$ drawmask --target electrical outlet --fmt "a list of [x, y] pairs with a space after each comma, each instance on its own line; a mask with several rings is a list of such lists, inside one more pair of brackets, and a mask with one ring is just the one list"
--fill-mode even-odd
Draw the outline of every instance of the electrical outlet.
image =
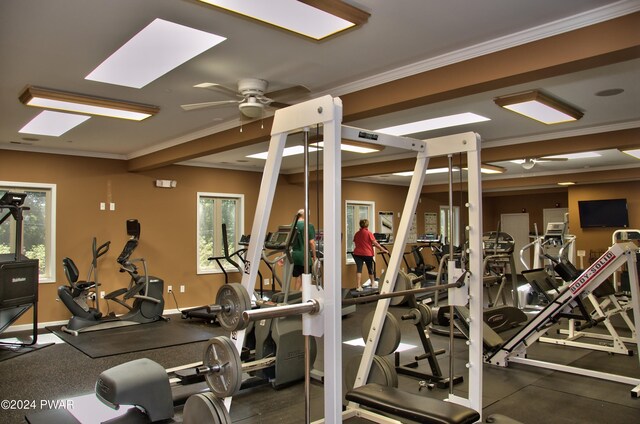
[[269, 286], [270, 282], [268, 278], [265, 278], [264, 280], [264, 284], [265, 286]]
[[113, 202], [111, 202], [109, 206], [110, 210], [111, 211], [115, 211], [116, 208], [116, 204]]
[[172, 293], [172, 286], [170, 285], [166, 287], [168, 288], [167, 289], [168, 293]]
[[180, 293], [185, 293], [185, 285], [180, 285]]
[[105, 295], [105, 291], [100, 291], [100, 298], [103, 299], [104, 299]]
[[106, 210], [106, 203], [104, 202], [100, 202], [99, 208], [103, 211]]

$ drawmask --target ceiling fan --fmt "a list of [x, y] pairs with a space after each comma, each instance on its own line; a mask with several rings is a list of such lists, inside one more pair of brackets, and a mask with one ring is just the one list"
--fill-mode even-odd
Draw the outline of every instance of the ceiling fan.
[[521, 163], [522, 167], [527, 170], [528, 170], [532, 169], [535, 165], [536, 163], [541, 162], [562, 161], [566, 161], [569, 159], [567, 158], [552, 156], [548, 157], [528, 158], [524, 158]]
[[237, 100], [225, 100], [181, 105], [182, 108], [187, 111], [211, 107], [216, 107], [237, 104], [239, 109], [242, 114], [250, 118], [258, 118], [263, 116], [265, 108], [282, 108], [290, 105], [279, 100], [292, 100], [301, 97], [311, 91], [307, 88], [300, 85], [289, 87], [284, 89], [271, 92], [266, 92], [269, 84], [266, 80], [255, 78], [245, 78], [238, 81], [237, 90], [232, 89], [218, 84], [210, 83], [205, 83], [199, 84], [193, 87], [199, 88], [203, 88], [237, 97]]

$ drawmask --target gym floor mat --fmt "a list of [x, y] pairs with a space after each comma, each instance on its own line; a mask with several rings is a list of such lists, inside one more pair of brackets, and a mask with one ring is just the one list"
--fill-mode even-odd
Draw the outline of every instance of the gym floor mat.
[[499, 413], [526, 424], [550, 423], [559, 424], [590, 423], [633, 423], [638, 421], [638, 409], [609, 403], [604, 401], [560, 392], [556, 390], [533, 386], [528, 386], [487, 407], [482, 411], [485, 417], [495, 413]]
[[160, 321], [158, 322], [82, 333], [77, 336], [70, 335], [62, 331], [60, 326], [47, 328], [70, 345], [92, 358], [97, 358], [121, 354], [186, 344], [207, 340], [214, 336], [223, 335], [224, 331], [220, 327], [201, 323], [181, 320], [179, 316], [175, 316], [168, 322]]

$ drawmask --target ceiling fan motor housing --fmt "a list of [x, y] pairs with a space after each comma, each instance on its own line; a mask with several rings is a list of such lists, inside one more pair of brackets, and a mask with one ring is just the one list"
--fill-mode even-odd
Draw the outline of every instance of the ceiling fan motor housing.
[[238, 91], [246, 97], [249, 96], [263, 96], [266, 91], [269, 83], [265, 80], [253, 78], [246, 78], [238, 81]]

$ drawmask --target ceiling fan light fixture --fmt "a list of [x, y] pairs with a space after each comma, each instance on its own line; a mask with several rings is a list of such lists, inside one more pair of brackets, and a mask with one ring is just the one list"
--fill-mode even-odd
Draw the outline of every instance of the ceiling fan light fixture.
[[559, 100], [552, 98], [536, 90], [509, 95], [494, 98], [494, 102], [499, 106], [537, 121], [547, 124], [555, 124], [569, 122], [579, 120], [585, 114], [575, 108], [564, 103]]
[[281, 28], [316, 40], [321, 40], [350, 28], [362, 25], [367, 22], [370, 14], [340, 0], [272, 0], [268, 1], [260, 0], [200, 0], [201, 2]]
[[522, 166], [525, 170], [529, 170], [533, 168], [535, 166], [536, 160], [534, 159], [524, 159], [521, 164]]
[[[248, 101], [239, 104], [239, 108], [241, 113], [246, 116], [250, 118], [258, 118], [262, 116], [264, 111], [264, 104], [254, 101]], [[250, 100], [251, 98], [247, 99]]]
[[28, 86], [20, 95], [19, 99], [24, 105], [87, 114], [139, 121], [143, 120], [158, 113], [160, 107], [110, 99], [48, 89], [39, 87]]

